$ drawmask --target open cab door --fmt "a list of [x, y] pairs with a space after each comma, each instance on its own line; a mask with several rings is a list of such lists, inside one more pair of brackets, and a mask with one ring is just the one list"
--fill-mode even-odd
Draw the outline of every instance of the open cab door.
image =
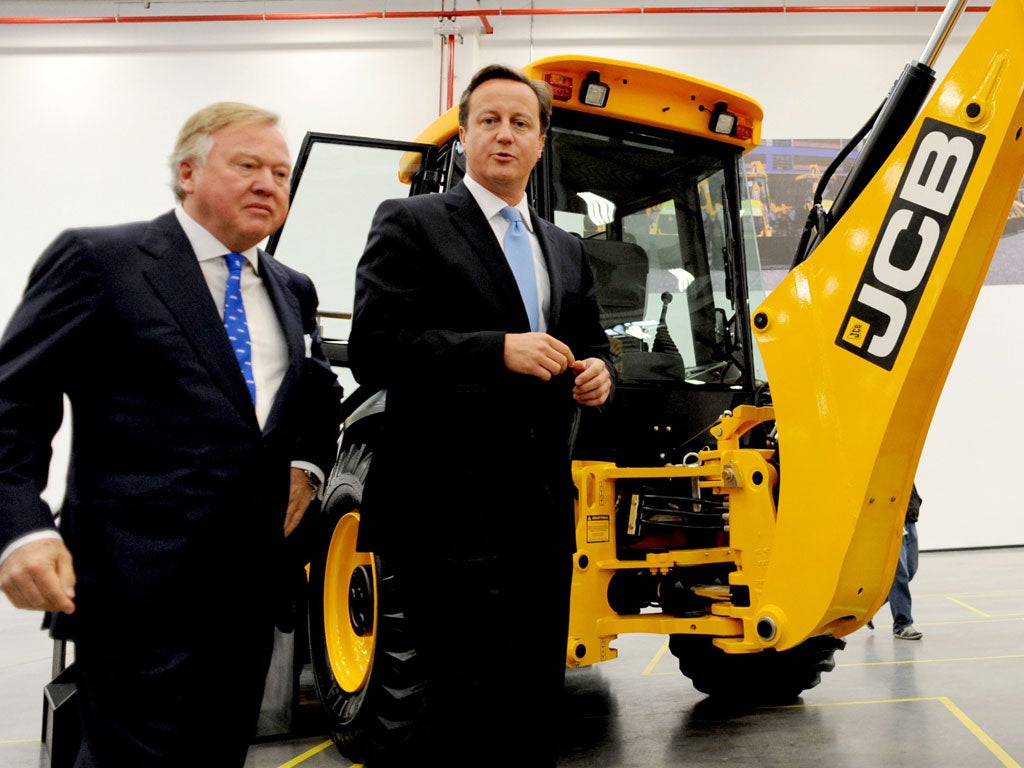
[[[373, 215], [380, 201], [438, 190], [439, 175], [434, 169], [437, 147], [426, 144], [311, 132], [304, 137], [296, 162], [291, 181], [291, 208], [285, 225], [268, 240], [267, 250], [280, 261], [310, 276], [316, 285], [320, 307], [321, 332], [327, 354], [333, 365], [344, 369], [338, 372], [347, 395], [357, 388], [347, 371], [347, 343], [353, 305], [356, 266], [363, 251]], [[399, 167], [410, 171], [399, 176]]]

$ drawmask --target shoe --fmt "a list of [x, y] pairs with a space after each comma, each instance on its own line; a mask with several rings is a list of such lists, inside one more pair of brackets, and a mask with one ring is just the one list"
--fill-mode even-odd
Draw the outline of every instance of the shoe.
[[923, 633], [919, 631], [911, 625], [908, 625], [894, 630], [894, 638], [908, 640], [919, 640], [923, 635]]

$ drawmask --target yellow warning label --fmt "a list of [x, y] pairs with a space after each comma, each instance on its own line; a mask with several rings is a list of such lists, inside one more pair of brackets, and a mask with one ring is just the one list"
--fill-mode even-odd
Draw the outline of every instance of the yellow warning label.
[[587, 543], [601, 543], [610, 541], [610, 515], [587, 515]]
[[855, 317], [851, 316], [848, 323], [842, 338], [847, 343], [858, 348], [862, 346], [867, 335], [870, 330], [870, 324]]

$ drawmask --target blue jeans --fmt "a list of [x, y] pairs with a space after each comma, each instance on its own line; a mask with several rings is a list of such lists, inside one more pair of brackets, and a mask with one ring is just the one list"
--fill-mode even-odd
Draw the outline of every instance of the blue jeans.
[[916, 523], [909, 522], [905, 524], [901, 551], [894, 578], [888, 597], [893, 620], [893, 631], [896, 632], [913, 623], [911, 608], [912, 603], [909, 585], [917, 571], [919, 558], [918, 537], [916, 529]]

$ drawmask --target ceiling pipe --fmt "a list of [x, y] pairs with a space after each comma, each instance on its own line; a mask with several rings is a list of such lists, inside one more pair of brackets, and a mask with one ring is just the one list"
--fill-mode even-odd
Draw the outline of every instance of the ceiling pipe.
[[447, 76], [447, 108], [451, 108], [454, 104], [455, 76], [455, 48], [456, 38], [455, 34], [448, 35], [448, 53]]
[[[685, 14], [779, 14], [802, 13], [940, 13], [946, 9], [943, 5], [914, 5], [892, 6], [806, 5], [687, 7], [664, 7], [572, 8], [411, 11], [374, 11], [323, 13], [284, 13], [127, 16], [123, 15], [80, 17], [53, 16], [33, 17], [0, 17], [0, 24], [77, 24], [270, 21], [387, 19], [477, 17], [488, 29], [490, 25], [486, 18], [496, 16], [626, 15]], [[987, 12], [991, 6], [967, 7], [966, 12]]]

